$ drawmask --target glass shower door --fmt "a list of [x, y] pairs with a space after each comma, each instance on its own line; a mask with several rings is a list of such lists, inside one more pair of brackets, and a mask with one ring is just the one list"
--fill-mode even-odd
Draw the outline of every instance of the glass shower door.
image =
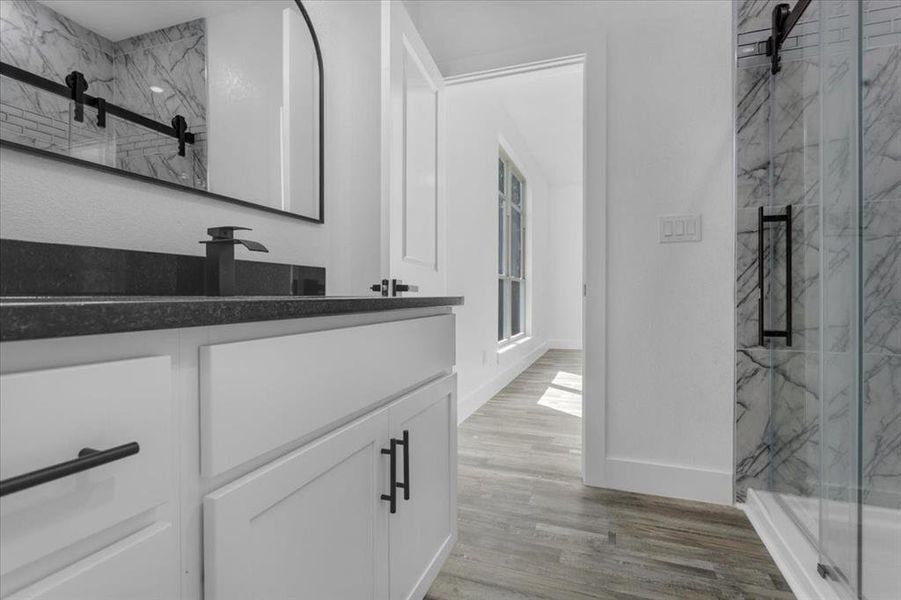
[[820, 342], [820, 488], [819, 525], [820, 574], [842, 590], [842, 597], [857, 598], [860, 584], [859, 444], [860, 402], [860, 295], [861, 290], [859, 129], [860, 2], [819, 2], [820, 62], [822, 73], [820, 85], [820, 118], [822, 137], [820, 162], [821, 184], [820, 223], [820, 317], [822, 336]]

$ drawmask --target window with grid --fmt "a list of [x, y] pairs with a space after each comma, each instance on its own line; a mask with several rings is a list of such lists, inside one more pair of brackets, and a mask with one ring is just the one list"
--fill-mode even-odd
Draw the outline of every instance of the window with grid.
[[505, 153], [501, 150], [498, 163], [498, 340], [501, 345], [526, 334], [525, 316], [526, 312], [526, 271], [524, 250], [526, 235], [525, 202], [525, 189], [526, 183], [521, 173]]

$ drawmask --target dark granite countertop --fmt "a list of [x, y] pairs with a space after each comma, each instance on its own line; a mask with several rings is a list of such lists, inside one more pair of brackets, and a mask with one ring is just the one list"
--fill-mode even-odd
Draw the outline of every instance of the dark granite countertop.
[[0, 296], [0, 342], [216, 325], [291, 319], [415, 308], [462, 305], [463, 297], [408, 297], [252, 296], [220, 297], [188, 296]]

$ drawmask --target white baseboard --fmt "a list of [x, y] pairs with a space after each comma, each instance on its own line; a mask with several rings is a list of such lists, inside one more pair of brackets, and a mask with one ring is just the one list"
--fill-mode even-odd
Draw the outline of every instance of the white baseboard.
[[514, 361], [490, 380], [458, 401], [457, 417], [458, 424], [464, 421], [479, 408], [492, 398], [530, 366], [548, 350], [548, 344], [543, 342], [519, 359]]
[[631, 459], [606, 457], [602, 487], [640, 493], [729, 505], [732, 505], [732, 473], [728, 472]]
[[578, 350], [583, 350], [582, 339], [558, 339], [556, 340], [549, 340], [547, 343], [549, 349]]

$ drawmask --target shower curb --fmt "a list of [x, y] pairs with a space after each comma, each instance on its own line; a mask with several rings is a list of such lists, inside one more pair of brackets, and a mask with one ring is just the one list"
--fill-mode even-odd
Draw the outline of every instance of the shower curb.
[[765, 501], [757, 491], [750, 489], [747, 494], [747, 502], [736, 504], [746, 515], [776, 564], [792, 591], [799, 600], [843, 600], [829, 582], [819, 577], [816, 568], [819, 557], [816, 550], [785, 514], [772, 514]]

